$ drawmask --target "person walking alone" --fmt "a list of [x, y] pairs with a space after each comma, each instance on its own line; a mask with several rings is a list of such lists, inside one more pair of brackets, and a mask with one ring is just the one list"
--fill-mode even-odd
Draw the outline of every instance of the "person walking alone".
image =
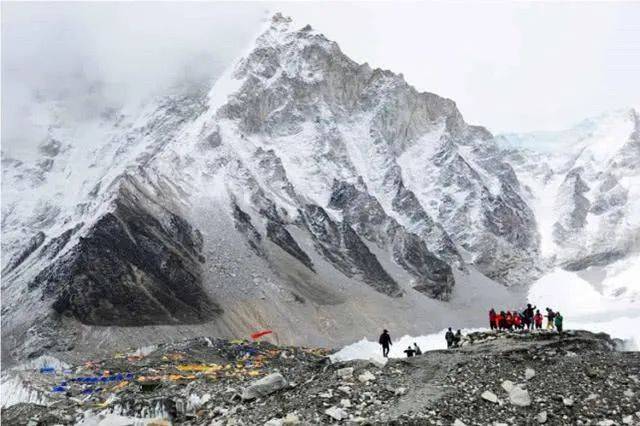
[[379, 339], [379, 343], [382, 347], [383, 355], [383, 357], [388, 358], [389, 350], [390, 352], [390, 347], [392, 344], [391, 338], [386, 329], [384, 329], [382, 334], [381, 334]]
[[448, 330], [445, 335], [445, 339], [447, 343], [447, 348], [451, 348], [453, 345], [455, 338], [454, 334], [450, 326], [448, 329]]

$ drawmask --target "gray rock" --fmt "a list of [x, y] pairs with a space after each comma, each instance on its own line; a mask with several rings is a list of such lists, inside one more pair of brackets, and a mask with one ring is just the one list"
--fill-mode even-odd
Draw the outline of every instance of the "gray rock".
[[548, 416], [546, 411], [542, 411], [537, 415], [536, 420], [539, 422], [537, 423], [543, 424], [547, 422]]
[[279, 373], [273, 373], [254, 382], [244, 389], [241, 396], [243, 400], [249, 400], [268, 395], [286, 387], [288, 383], [284, 377]]
[[404, 395], [407, 391], [408, 390], [404, 387], [400, 387], [394, 390], [394, 395], [399, 396]]
[[525, 371], [525, 379], [528, 380], [533, 379], [531, 378], [535, 377], [535, 370], [531, 368], [526, 368]]
[[340, 421], [344, 419], [348, 418], [348, 413], [342, 408], [334, 406], [331, 407], [325, 410], [325, 414], [334, 419], [335, 420]]
[[498, 397], [493, 392], [486, 390], [488, 391], [484, 391], [481, 395], [482, 398], [490, 402], [494, 403], [498, 403]]
[[336, 375], [341, 378], [348, 378], [352, 377], [354, 370], [354, 368], [352, 367], [347, 367], [343, 368], [336, 370]]
[[527, 390], [521, 387], [521, 385], [514, 385], [509, 392], [509, 399], [512, 404], [518, 406], [525, 407], [531, 405], [531, 399], [529, 394]]
[[514, 383], [513, 382], [509, 380], [506, 380], [502, 382], [501, 386], [508, 394], [513, 389], [514, 385]]
[[367, 370], [358, 376], [358, 380], [363, 383], [367, 383], [368, 382], [376, 379], [375, 375], [369, 371]]

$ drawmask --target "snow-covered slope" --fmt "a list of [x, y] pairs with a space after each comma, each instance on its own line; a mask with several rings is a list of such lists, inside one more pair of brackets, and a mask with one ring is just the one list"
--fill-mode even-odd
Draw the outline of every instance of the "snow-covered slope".
[[[542, 161], [529, 163], [521, 151], [504, 152], [486, 129], [466, 124], [453, 101], [428, 93], [419, 93], [398, 74], [353, 62], [334, 43], [309, 27], [294, 29], [290, 19], [276, 15], [266, 26], [253, 47], [206, 92], [157, 100], [142, 109], [107, 114], [81, 128], [55, 124], [35, 154], [3, 150], [2, 238], [3, 358], [33, 356], [51, 352], [99, 352], [122, 346], [206, 334], [236, 337], [266, 327], [276, 330], [275, 339], [285, 343], [339, 345], [387, 327], [412, 335], [441, 329], [453, 321], [464, 327], [484, 320], [483, 306], [520, 303], [526, 292], [525, 285], [542, 272], [534, 181], [544, 174]], [[556, 184], [572, 198], [550, 232], [565, 232], [580, 222], [584, 193], [579, 179], [591, 179], [586, 150], [573, 162], [588, 172], [566, 172]], [[612, 156], [613, 189], [634, 178], [632, 162]], [[620, 206], [610, 189], [600, 189], [605, 214], [611, 222]]]
[[[635, 108], [611, 112], [584, 121], [574, 128], [556, 133], [552, 132], [498, 136], [498, 140], [505, 148], [505, 160], [513, 166], [523, 187], [526, 200], [533, 210], [539, 226], [541, 241], [541, 252], [549, 272], [533, 285], [531, 295], [539, 300], [553, 292], [565, 304], [572, 299], [577, 303], [568, 308], [583, 321], [625, 314], [635, 317], [640, 313], [640, 295], [638, 263], [640, 248], [640, 118]], [[578, 294], [584, 299], [575, 299]]]

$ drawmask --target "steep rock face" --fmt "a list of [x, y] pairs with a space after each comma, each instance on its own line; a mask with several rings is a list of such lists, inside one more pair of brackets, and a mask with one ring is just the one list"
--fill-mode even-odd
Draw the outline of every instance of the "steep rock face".
[[[133, 114], [110, 114], [83, 138], [61, 125], [54, 127], [33, 158], [18, 160], [3, 155], [3, 260], [17, 256], [3, 282], [3, 336], [16, 347], [24, 336], [36, 336], [27, 346], [69, 347], [85, 332], [97, 341], [114, 341], [131, 335], [117, 326], [149, 325], [139, 333], [149, 339], [206, 329], [228, 336], [243, 336], [259, 327], [280, 327], [279, 337], [286, 341], [340, 344], [373, 332], [390, 321], [401, 330], [438, 330], [470, 302], [466, 290], [492, 300], [489, 288], [508, 299], [511, 294], [486, 276], [508, 285], [526, 282], [538, 269], [538, 235], [534, 217], [523, 197], [526, 192], [487, 130], [466, 124], [452, 100], [414, 90], [400, 75], [353, 62], [333, 42], [311, 29], [291, 30], [289, 20], [277, 14], [256, 42], [255, 48], [217, 81], [208, 94], [164, 98]], [[605, 210], [619, 202], [620, 196], [608, 196], [600, 203]], [[41, 232], [47, 235], [25, 246], [24, 242]], [[94, 326], [112, 326], [103, 336]], [[28, 309], [43, 313], [36, 318], [27, 314]], [[159, 325], [176, 326], [157, 333]]]
[[432, 297], [447, 300], [454, 284], [454, 280], [451, 267], [428, 251], [425, 243], [418, 235], [410, 233], [395, 220], [387, 216], [379, 202], [366, 192], [366, 187], [359, 191], [355, 185], [335, 181], [333, 191], [329, 203], [329, 208], [340, 210], [344, 221], [352, 225], [359, 235], [382, 248], [392, 251], [394, 260], [415, 278], [417, 282], [413, 288]]
[[113, 210], [100, 218], [68, 253], [38, 274], [30, 285], [31, 289], [41, 288], [43, 299], [53, 300], [52, 308], [59, 314], [69, 314], [84, 324], [99, 325], [134, 326], [156, 324], [198, 323], [208, 320], [221, 311], [202, 290], [200, 263], [204, 260], [200, 253], [202, 242], [200, 234], [179, 216], [167, 210], [158, 218], [143, 208], [144, 201], [139, 200], [134, 185], [125, 184], [121, 188]]
[[558, 196], [559, 206], [560, 211], [559, 215], [559, 219], [554, 225], [554, 236], [556, 244], [563, 245], [571, 241], [568, 237], [582, 230], [586, 223], [587, 216], [591, 205], [590, 201], [584, 196], [590, 189], [580, 175], [581, 169], [573, 169], [566, 175], [565, 179], [560, 188]]
[[353, 229], [345, 222], [339, 224], [333, 221], [322, 207], [315, 205], [306, 205], [301, 215], [305, 225], [312, 235], [317, 248], [327, 260], [347, 276], [359, 275], [363, 281], [381, 293], [394, 297], [398, 297], [402, 294], [397, 283], [380, 264], [376, 257], [361, 240]]
[[[313, 197], [321, 204], [330, 197], [334, 180], [352, 183], [363, 182], [369, 193], [379, 200], [383, 209], [411, 231], [421, 236], [430, 251], [449, 262], [461, 266], [461, 257], [456, 244], [471, 253], [471, 262], [499, 253], [492, 264], [479, 263], [485, 273], [509, 283], [517, 282], [517, 271], [512, 277], [503, 270], [518, 268], [518, 262], [500, 263], [501, 254], [517, 254], [526, 270], [536, 263], [537, 237], [534, 216], [520, 197], [518, 180], [510, 167], [503, 163], [490, 133], [481, 127], [468, 126], [452, 101], [429, 93], [419, 93], [396, 74], [355, 63], [343, 54], [337, 45], [310, 28], [291, 32], [287, 18], [275, 17], [269, 29], [258, 39], [256, 49], [241, 62], [234, 74], [240, 87], [217, 113], [220, 120], [236, 123], [241, 137], [267, 145], [282, 160], [298, 193]], [[306, 147], [302, 150], [290, 149], [294, 146]], [[227, 132], [222, 139], [234, 137]]]

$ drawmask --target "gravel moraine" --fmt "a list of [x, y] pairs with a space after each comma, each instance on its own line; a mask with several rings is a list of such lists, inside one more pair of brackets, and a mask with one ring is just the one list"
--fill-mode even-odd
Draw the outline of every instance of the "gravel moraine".
[[121, 416], [155, 418], [145, 424], [248, 425], [337, 424], [446, 425], [521, 425], [556, 424], [611, 425], [640, 424], [640, 352], [616, 352], [616, 343], [606, 335], [579, 331], [566, 333], [561, 340], [557, 334], [544, 332], [530, 333], [474, 333], [464, 337], [461, 348], [431, 351], [409, 359], [392, 359], [384, 366], [365, 361], [330, 363], [327, 350], [276, 346], [265, 343], [233, 342], [203, 338], [159, 346], [146, 356], [115, 354], [113, 358], [88, 363], [60, 372], [21, 371], [8, 373], [19, 377], [26, 388], [39, 398], [39, 403], [21, 403], [2, 409], [3, 424], [73, 424], [89, 418], [94, 424]]

